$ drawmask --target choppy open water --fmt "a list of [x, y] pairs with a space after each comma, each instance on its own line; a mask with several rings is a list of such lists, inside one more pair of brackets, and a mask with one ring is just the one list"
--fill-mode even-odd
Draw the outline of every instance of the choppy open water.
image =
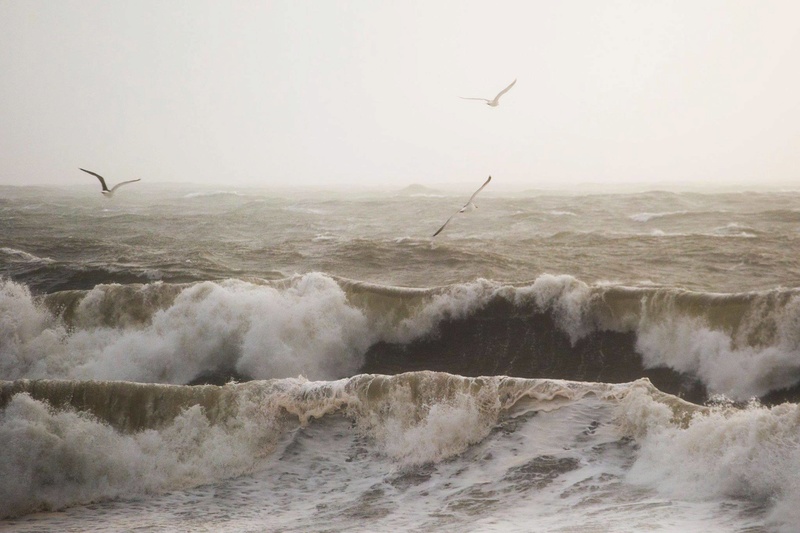
[[499, 194], [487, 188], [475, 212], [456, 218], [435, 241], [429, 237], [469, 194], [417, 189], [393, 193], [281, 192], [148, 185], [142, 181], [107, 201], [92, 188], [0, 188], [0, 386], [0, 531], [378, 531], [796, 531], [800, 513], [800, 192], [706, 194], [657, 192], [611, 195]]

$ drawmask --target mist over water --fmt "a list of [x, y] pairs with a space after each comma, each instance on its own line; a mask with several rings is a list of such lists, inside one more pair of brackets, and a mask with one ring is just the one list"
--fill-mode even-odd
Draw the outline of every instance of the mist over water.
[[329, 530], [615, 530], [791, 531], [797, 521], [800, 375], [800, 192], [587, 194], [481, 193], [476, 211], [455, 217], [435, 240], [430, 236], [463, 201], [460, 195], [418, 187], [389, 193], [283, 192], [142, 186], [108, 200], [87, 189], [1, 188], [0, 201], [0, 421], [2, 526], [12, 531], [149, 527], [154, 529], [302, 531]]
[[488, 187], [478, 199], [479, 210], [456, 217], [434, 241], [430, 235], [464, 202], [463, 193], [422, 194], [400, 190], [395, 193], [339, 193], [329, 191], [294, 193], [240, 189], [224, 190], [144, 185], [108, 201], [91, 189], [2, 188], [0, 223], [5, 230], [0, 248], [4, 276], [27, 283], [35, 293], [69, 289], [90, 289], [99, 283], [178, 282], [251, 277], [274, 279], [314, 271], [378, 284], [429, 287], [481, 279], [512, 282], [530, 281], [543, 273], [571, 275], [587, 283], [610, 282], [628, 285], [652, 284], [727, 293], [798, 286], [800, 271], [794, 256], [800, 232], [800, 192], [710, 194], [657, 192], [634, 194], [551, 195], [535, 193], [498, 197]]

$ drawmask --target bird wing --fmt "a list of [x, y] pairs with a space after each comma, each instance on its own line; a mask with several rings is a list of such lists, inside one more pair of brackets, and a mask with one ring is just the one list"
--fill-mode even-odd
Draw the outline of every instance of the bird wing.
[[477, 195], [491, 180], [491, 176], [489, 176], [482, 186], [476, 191], [473, 194], [464, 206], [448, 218], [445, 222], [433, 235], [433, 237], [437, 236], [445, 227], [456, 214], [463, 212], [466, 208], [473, 200]]
[[139, 181], [142, 179], [133, 179], [135, 180], [130, 180], [122, 182], [114, 186], [111, 190], [112, 193], [117, 189], [124, 185]]
[[512, 88], [515, 84], [517, 80], [516, 78], [512, 83], [502, 90], [495, 96], [494, 101], [498, 101], [500, 97]]
[[436, 237], [445, 227], [455, 215], [462, 211], [460, 210], [459, 210], [448, 218], [442, 226], [434, 233], [432, 237]]
[[489, 102], [489, 100], [485, 98], [471, 97], [458, 97], [462, 99], [473, 100], [479, 100], [487, 102]]
[[79, 170], [81, 170], [98, 178], [101, 183], [103, 192], [104, 191], [108, 191], [109, 190], [105, 181], [103, 177], [96, 173], [79, 167]]
[[481, 190], [490, 182], [492, 178], [489, 176], [488, 178], [481, 187], [476, 190], [467, 202], [464, 207], [468, 206], [474, 199]]

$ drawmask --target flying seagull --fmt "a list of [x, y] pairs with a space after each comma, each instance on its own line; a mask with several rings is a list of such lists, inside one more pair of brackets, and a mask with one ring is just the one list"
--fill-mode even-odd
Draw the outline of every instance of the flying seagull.
[[477, 206], [472, 202], [477, 195], [491, 180], [491, 176], [490, 175], [480, 188], [475, 191], [464, 206], [458, 211], [449, 217], [445, 223], [433, 234], [433, 237], [436, 237], [445, 227], [450, 221], [453, 217], [460, 213], [463, 213], [477, 208]]
[[513, 87], [517, 80], [515, 79], [512, 83], [502, 90], [491, 100], [484, 98], [475, 98], [459, 97], [463, 99], [474, 100], [480, 100], [485, 101], [488, 106], [494, 107], [498, 106], [500, 97], [508, 91]]
[[112, 197], [115, 191], [122, 186], [127, 184], [140, 181], [140, 179], [136, 179], [122, 182], [116, 185], [109, 190], [106, 183], [104, 178], [98, 174], [91, 171], [85, 169], [79, 168], [81, 170], [96, 177], [100, 182], [102, 186], [102, 194], [109, 198]]

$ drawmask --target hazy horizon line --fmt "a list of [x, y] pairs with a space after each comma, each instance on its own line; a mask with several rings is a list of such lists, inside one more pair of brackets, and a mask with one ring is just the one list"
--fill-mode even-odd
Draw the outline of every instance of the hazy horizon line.
[[[563, 184], [559, 185], [507, 183], [494, 179], [491, 189], [486, 189], [487, 194], [507, 193], [516, 194], [529, 192], [582, 194], [613, 193], [679, 192], [737, 192], [758, 191], [781, 192], [800, 192], [800, 183], [778, 182], [734, 182], [722, 184], [699, 183], [687, 181], [674, 181], [614, 183], [606, 183], [599, 181], [587, 181], [574, 184]], [[302, 191], [312, 191], [405, 193], [412, 194], [460, 191], [472, 187], [473, 183], [467, 180], [455, 181], [417, 181], [402, 185], [372, 184], [347, 184], [313, 183], [289, 185], [266, 184], [262, 185], [249, 183], [241, 184], [184, 181], [180, 180], [156, 180], [150, 181], [143, 179], [136, 187], [146, 187], [154, 185], [160, 188], [200, 188], [205, 190], [216, 189], [225, 192], [240, 190]], [[0, 188], [26, 189], [51, 189], [56, 188], [64, 190], [89, 189], [96, 189], [98, 185], [89, 183], [69, 183], [5, 184], [0, 181]]]

